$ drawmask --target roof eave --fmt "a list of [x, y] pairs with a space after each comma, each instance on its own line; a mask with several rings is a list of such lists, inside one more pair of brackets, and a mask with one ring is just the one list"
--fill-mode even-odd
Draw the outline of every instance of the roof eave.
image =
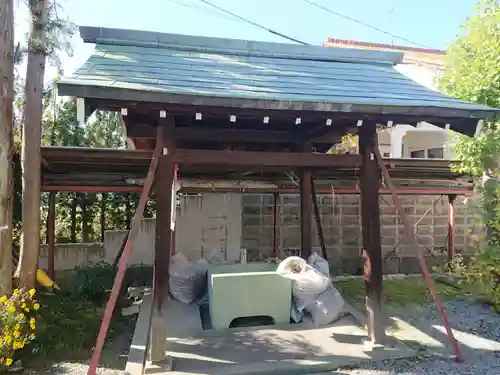
[[300, 101], [289, 101], [272, 99], [242, 98], [196, 95], [176, 94], [154, 91], [133, 90], [116, 87], [81, 85], [59, 81], [58, 86], [58, 93], [62, 96], [71, 96], [92, 99], [155, 103], [185, 105], [243, 108], [262, 110], [281, 110], [304, 111], [335, 112], [380, 115], [386, 117], [395, 116], [411, 116], [424, 122], [426, 118], [443, 118], [443, 121], [452, 118], [459, 120], [470, 120], [471, 124], [480, 120], [494, 120], [500, 118], [500, 110], [466, 109], [426, 106], [418, 106], [375, 104], [360, 104], [328, 102]]

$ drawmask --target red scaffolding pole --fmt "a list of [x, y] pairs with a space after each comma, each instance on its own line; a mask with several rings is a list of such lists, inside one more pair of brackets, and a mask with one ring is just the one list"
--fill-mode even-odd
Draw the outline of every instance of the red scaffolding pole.
[[124, 277], [128, 260], [132, 252], [133, 244], [138, 233], [141, 221], [149, 196], [149, 194], [153, 184], [156, 171], [162, 152], [162, 127], [158, 127], [157, 141], [157, 145], [151, 161], [145, 182], [140, 197], [138, 206], [134, 216], [130, 230], [125, 244], [123, 253], [119, 261], [117, 274], [115, 278], [111, 293], [104, 313], [90, 365], [88, 370], [87, 375], [95, 375], [99, 362], [105, 340]]
[[391, 178], [380, 154], [378, 147], [374, 147], [375, 156], [381, 169], [385, 182], [388, 186], [398, 214], [402, 222], [413, 249], [413, 250], [417, 255], [420, 266], [435, 305], [442, 318], [444, 326], [453, 349], [457, 360], [458, 361], [463, 362], [463, 356], [457, 341], [454, 336], [453, 332], [450, 327], [449, 322], [442, 303], [435, 289], [434, 283], [432, 279], [428, 268], [421, 250], [418, 245], [414, 231], [404, 211], [403, 207]]

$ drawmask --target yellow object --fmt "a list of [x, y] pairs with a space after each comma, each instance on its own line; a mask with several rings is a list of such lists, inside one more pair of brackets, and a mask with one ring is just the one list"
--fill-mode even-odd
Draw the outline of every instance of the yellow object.
[[48, 287], [46, 288], [51, 288], [59, 290], [60, 289], [56, 283], [41, 269], [39, 269], [38, 268], [36, 278], [37, 276], [37, 281], [43, 286]]

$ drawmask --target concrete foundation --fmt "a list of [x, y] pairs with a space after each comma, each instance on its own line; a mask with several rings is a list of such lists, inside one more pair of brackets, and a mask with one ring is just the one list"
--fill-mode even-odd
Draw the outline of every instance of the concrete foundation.
[[[145, 373], [152, 374], [189, 375], [193, 374], [242, 375], [278, 375], [309, 374], [335, 370], [340, 367], [351, 366], [367, 361], [415, 356], [415, 353], [396, 340], [392, 340], [387, 347], [371, 350], [365, 346], [366, 331], [352, 315], [343, 317], [332, 325], [322, 328], [316, 328], [307, 324], [282, 325], [233, 329], [202, 331], [197, 305], [186, 305], [170, 299], [166, 316], [167, 336], [167, 353], [173, 360], [171, 372], [161, 368], [147, 368]], [[141, 310], [141, 314], [148, 312]]]

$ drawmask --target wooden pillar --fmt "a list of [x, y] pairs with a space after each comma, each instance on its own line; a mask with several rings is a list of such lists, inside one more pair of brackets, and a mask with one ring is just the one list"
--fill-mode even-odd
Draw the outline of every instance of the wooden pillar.
[[150, 349], [150, 358], [151, 362], [162, 362], [168, 360], [166, 353], [166, 303], [168, 299], [168, 293], [169, 270], [173, 231], [171, 228], [171, 222], [172, 206], [172, 200], [174, 176], [173, 166], [170, 161], [168, 155], [172, 151], [174, 146], [173, 133], [173, 119], [169, 117], [165, 118], [160, 118], [160, 126], [164, 126], [163, 137], [163, 154], [160, 159], [156, 176], [156, 222], [155, 239], [154, 262], [153, 285], [153, 296]]
[[377, 142], [376, 123], [363, 123], [359, 130], [359, 149], [362, 159], [360, 174], [361, 212], [363, 253], [364, 261], [364, 276], [366, 291], [366, 304], [368, 315], [368, 334], [371, 340], [375, 343], [383, 343], [385, 336], [384, 317], [383, 319], [381, 302], [382, 296], [382, 258], [381, 245], [378, 190], [380, 185], [380, 180], [381, 174], [378, 168], [376, 159], [373, 151], [375, 147], [378, 147]]
[[311, 195], [314, 213], [319, 241], [322, 252], [322, 256], [326, 261], [328, 258], [326, 247], [321, 220], [317, 199], [314, 183], [313, 177], [311, 175]]
[[455, 207], [454, 202], [455, 204], [456, 195], [452, 195], [454, 194], [448, 196], [449, 203], [448, 208], [448, 261], [452, 261], [455, 255]]
[[278, 208], [279, 193], [275, 192], [274, 194], [273, 192], [273, 253], [272, 257], [277, 257], [278, 255], [279, 247], [278, 238], [279, 228], [280, 216]]
[[312, 201], [311, 170], [302, 170], [300, 176], [300, 202], [301, 214], [300, 218], [301, 240], [301, 257], [306, 259], [312, 254]]
[[55, 279], [55, 231], [56, 209], [56, 192], [49, 192], [49, 202], [47, 221], [47, 230], [46, 237], [47, 241], [48, 261], [48, 274], [50, 278]]

